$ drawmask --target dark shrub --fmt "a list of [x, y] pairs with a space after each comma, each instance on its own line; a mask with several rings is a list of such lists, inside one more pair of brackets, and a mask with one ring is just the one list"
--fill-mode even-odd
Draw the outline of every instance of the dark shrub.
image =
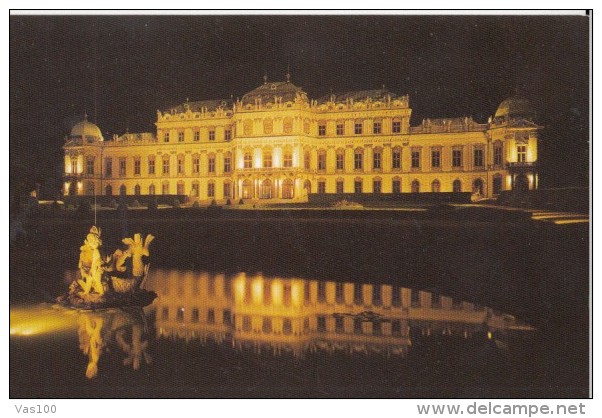
[[179, 199], [175, 198], [173, 202], [173, 208], [180, 208], [181, 206]]
[[79, 205], [77, 209], [77, 212], [83, 214], [88, 213], [90, 212], [92, 208], [90, 202], [87, 200], [82, 200]]
[[240, 204], [238, 205], [243, 205], [244, 204], [244, 200], [241, 198], [238, 203]]
[[156, 199], [151, 199], [148, 204], [147, 208], [149, 209], [147, 210], [157, 210], [158, 208], [158, 204]]

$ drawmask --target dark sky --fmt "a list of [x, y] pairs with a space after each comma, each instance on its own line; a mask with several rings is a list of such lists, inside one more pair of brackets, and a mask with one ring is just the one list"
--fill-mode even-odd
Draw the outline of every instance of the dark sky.
[[589, 18], [572, 16], [133, 16], [10, 16], [10, 148], [11, 194], [30, 188], [38, 181], [46, 191], [60, 188], [63, 138], [86, 111], [106, 134], [154, 130], [156, 110], [189, 100], [238, 97], [262, 83], [265, 72], [271, 80], [284, 80], [289, 64], [293, 82], [314, 98], [332, 92], [386, 87], [397, 94], [409, 94], [413, 126], [426, 117], [474, 116], [481, 123], [493, 114], [501, 101], [517, 92], [531, 99], [539, 114], [538, 122], [545, 126], [540, 143], [541, 187], [587, 185], [589, 157]]

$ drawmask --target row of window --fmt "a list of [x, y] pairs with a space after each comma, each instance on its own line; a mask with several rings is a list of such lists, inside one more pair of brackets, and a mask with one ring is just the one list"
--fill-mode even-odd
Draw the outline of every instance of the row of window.
[[[355, 120], [353, 123], [353, 134], [358, 135], [362, 135], [369, 132], [364, 128], [369, 125], [363, 120]], [[395, 118], [390, 121], [390, 132], [394, 134], [402, 134], [402, 125], [401, 118]], [[344, 120], [336, 121], [335, 132], [337, 136], [349, 135], [346, 131], [347, 124]], [[243, 131], [245, 136], [251, 136], [254, 132], [254, 120], [247, 119], [243, 123]], [[378, 119], [372, 122], [371, 133], [376, 135], [384, 133], [382, 119]], [[283, 134], [293, 134], [293, 118], [288, 117], [283, 119]], [[263, 120], [263, 134], [269, 135], [273, 133], [273, 121], [270, 117]], [[327, 121], [318, 121], [318, 136], [327, 136]], [[306, 135], [310, 135], [310, 121], [306, 119], [303, 123], [303, 131]]]
[[[214, 128], [210, 128], [207, 132], [207, 141], [216, 141], [216, 131]], [[232, 141], [232, 128], [228, 128], [224, 130], [224, 141]], [[192, 140], [198, 143], [201, 139], [201, 133], [199, 129], [193, 130], [193, 135]], [[177, 142], [185, 142], [185, 133], [182, 129], [177, 132]], [[163, 133], [163, 142], [171, 142], [171, 132], [167, 131]]]
[[[170, 160], [168, 155], [161, 160], [161, 175], [171, 175]], [[105, 169], [103, 175], [106, 177], [113, 177], [113, 160], [110, 156], [105, 159]], [[185, 174], [185, 163], [184, 156], [178, 156], [176, 163], [176, 174], [181, 175]], [[127, 159], [124, 157], [118, 160], [119, 176], [125, 178], [127, 171]], [[154, 156], [148, 158], [147, 175], [156, 175], [156, 160]], [[207, 167], [208, 173], [216, 173], [216, 156], [210, 155], [207, 161]], [[192, 157], [192, 174], [200, 174], [200, 158], [197, 154]], [[223, 173], [229, 173], [232, 171], [232, 160], [230, 156], [223, 157]], [[89, 157], [86, 161], [86, 175], [94, 175], [94, 157]], [[134, 176], [141, 175], [141, 158], [134, 158]]]
[[[375, 120], [372, 125], [372, 134], [377, 135], [383, 133], [383, 122], [380, 120]], [[353, 134], [357, 135], [364, 135], [364, 121], [355, 121], [353, 126], [354, 128]], [[400, 134], [402, 130], [401, 120], [395, 120], [395, 119], [391, 121], [391, 133], [396, 134]], [[345, 128], [346, 124], [343, 122], [336, 122], [336, 136], [342, 136], [346, 135]], [[326, 122], [320, 121], [318, 124], [318, 136], [327, 136], [327, 126]]]
[[[187, 195], [191, 197], [200, 197], [200, 186], [198, 182], [192, 182], [189, 193], [186, 192], [184, 183], [180, 181], [177, 185], [177, 195]], [[223, 198], [232, 198], [232, 184], [226, 181], [223, 185]], [[216, 184], [211, 182], [207, 184], [207, 198], [214, 198], [216, 194]], [[170, 195], [170, 186], [169, 182], [163, 182], [161, 185], [161, 191], [163, 195]], [[156, 195], [157, 193], [156, 185], [152, 184], [148, 186], [148, 195]], [[140, 185], [134, 185], [133, 194], [138, 196], [142, 194], [142, 189]], [[107, 185], [105, 188], [105, 195], [111, 196], [114, 194], [112, 185]], [[121, 185], [119, 189], [119, 195], [127, 195], [128, 191], [126, 185]], [[89, 195], [94, 195], [94, 183], [89, 183], [87, 193]]]

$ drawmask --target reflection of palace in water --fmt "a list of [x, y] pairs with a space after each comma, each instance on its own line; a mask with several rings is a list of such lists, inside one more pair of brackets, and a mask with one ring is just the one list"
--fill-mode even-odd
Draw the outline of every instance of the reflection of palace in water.
[[219, 274], [157, 269], [149, 277], [146, 287], [157, 292], [159, 296], [152, 306], [156, 309], [157, 336], [191, 339], [222, 341], [230, 340], [237, 349], [250, 348], [256, 351], [290, 352], [299, 357], [305, 352], [318, 350], [352, 352], [369, 352], [404, 355], [411, 344], [411, 339], [419, 336], [446, 335], [468, 338], [477, 332], [492, 338], [519, 326], [514, 317], [498, 313], [483, 307], [425, 291], [418, 291], [394, 285], [293, 279], [269, 278], [241, 273], [232, 277]]

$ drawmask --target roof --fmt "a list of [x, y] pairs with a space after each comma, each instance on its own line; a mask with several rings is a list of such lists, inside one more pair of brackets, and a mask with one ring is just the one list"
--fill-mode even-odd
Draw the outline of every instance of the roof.
[[289, 82], [267, 82], [262, 85], [247, 93], [242, 98], [242, 105], [251, 104], [255, 104], [255, 99], [260, 99], [264, 103], [273, 102], [275, 97], [281, 97], [283, 102], [293, 102], [299, 93], [306, 96], [306, 93], [299, 87]]
[[164, 112], [183, 113], [189, 109], [193, 112], [200, 112], [202, 108], [206, 108], [206, 111], [211, 112], [216, 110], [220, 107], [227, 109], [232, 108], [232, 99], [212, 99], [214, 100], [209, 100], [186, 102], [165, 110]]
[[397, 95], [385, 89], [376, 89], [374, 90], [367, 90], [353, 91], [331, 94], [323, 96], [318, 99], [317, 100], [319, 104], [328, 102], [332, 99], [336, 102], [344, 102], [350, 99], [356, 101], [362, 101], [367, 99], [376, 100], [383, 100], [390, 96], [392, 100], [397, 97]]
[[101, 131], [99, 127], [93, 123], [89, 122], [86, 115], [84, 118], [84, 120], [78, 123], [72, 128], [70, 136], [72, 138], [79, 138], [86, 139], [93, 138], [99, 140], [104, 140]]
[[533, 117], [535, 114], [534, 108], [532, 107], [530, 102], [526, 98], [518, 96], [514, 96], [504, 100], [499, 106], [495, 114], [496, 118], [505, 116], [512, 117]]

